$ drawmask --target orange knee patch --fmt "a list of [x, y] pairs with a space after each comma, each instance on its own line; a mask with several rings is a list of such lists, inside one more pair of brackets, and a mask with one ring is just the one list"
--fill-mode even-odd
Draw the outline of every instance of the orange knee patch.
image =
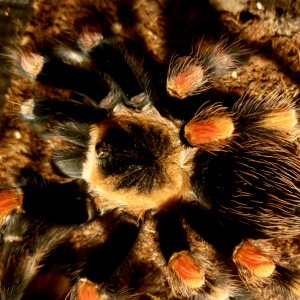
[[275, 265], [271, 258], [261, 253], [256, 247], [251, 244], [247, 242], [243, 242], [240, 246], [238, 246], [233, 255], [233, 260], [237, 263], [246, 268], [256, 276], [259, 277], [264, 278], [268, 277], [272, 274], [275, 269]]
[[[197, 93], [206, 82], [206, 80], [204, 77], [204, 71], [203, 67], [199, 64], [189, 64], [191, 65], [184, 66], [178, 73], [174, 75], [169, 77], [167, 81], [167, 90], [170, 95], [179, 99], [183, 99], [189, 96]], [[184, 59], [188, 60], [187, 56], [186, 58], [180, 58], [177, 60]]]
[[77, 299], [80, 300], [101, 300], [101, 296], [98, 294], [97, 290], [97, 286], [91, 282], [87, 280], [86, 281], [82, 280], [80, 280], [77, 284]]
[[13, 188], [5, 190], [0, 190], [0, 219], [14, 209], [20, 207], [22, 203], [22, 193], [21, 189], [16, 188]]
[[204, 285], [205, 279], [205, 278], [203, 270], [199, 267], [191, 256], [188, 251], [183, 251], [175, 253], [171, 256], [171, 257], [169, 261], [169, 265], [173, 271], [177, 274], [178, 278], [186, 285], [191, 288], [199, 288]]
[[233, 122], [230, 117], [224, 116], [215, 117], [204, 120], [191, 120], [184, 128], [184, 136], [190, 145], [196, 147], [200, 145], [209, 143], [222, 141], [232, 136], [234, 130], [234, 126]]

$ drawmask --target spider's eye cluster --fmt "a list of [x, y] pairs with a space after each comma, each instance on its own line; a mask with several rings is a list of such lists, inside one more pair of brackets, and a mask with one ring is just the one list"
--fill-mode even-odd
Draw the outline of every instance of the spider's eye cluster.
[[101, 160], [103, 159], [107, 159], [112, 151], [110, 145], [108, 145], [104, 140], [96, 145], [96, 148], [97, 158]]

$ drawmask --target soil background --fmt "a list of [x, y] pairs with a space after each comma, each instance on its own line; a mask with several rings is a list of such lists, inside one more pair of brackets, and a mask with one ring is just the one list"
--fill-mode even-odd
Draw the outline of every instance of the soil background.
[[[74, 32], [78, 20], [93, 20], [105, 36], [113, 36], [118, 40], [131, 40], [138, 44], [144, 55], [156, 62], [166, 66], [174, 52], [187, 51], [198, 41], [204, 37], [216, 43], [223, 35], [231, 40], [241, 40], [250, 50], [249, 59], [233, 73], [220, 82], [220, 89], [238, 95], [254, 89], [257, 94], [280, 88], [289, 90], [296, 99], [299, 93], [300, 73], [300, 1], [284, 0], [263, 0], [259, 1], [249, 0], [184, 0], [111, 0], [87, 1], [81, 0], [4, 1], [0, 1], [0, 32], [1, 46], [5, 52], [7, 45], [27, 47], [32, 49], [50, 41], [60, 40], [67, 33]], [[68, 95], [67, 91], [42, 86], [12, 73], [4, 57], [0, 61], [1, 125], [0, 140], [0, 185], [5, 186], [14, 184], [20, 169], [24, 167], [30, 167], [47, 178], [59, 181], [63, 180], [53, 172], [49, 160], [55, 141], [42, 139], [30, 125], [19, 118], [20, 103], [34, 96], [51, 98], [64, 97]], [[285, 254], [293, 257], [293, 262], [297, 265], [300, 253], [295, 249], [293, 253]], [[161, 299], [174, 299], [166, 293]], [[300, 243], [294, 241], [297, 250]]]

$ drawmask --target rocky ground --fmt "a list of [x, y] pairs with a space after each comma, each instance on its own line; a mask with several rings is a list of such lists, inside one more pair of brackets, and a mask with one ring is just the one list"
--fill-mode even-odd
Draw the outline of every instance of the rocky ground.
[[[0, 25], [6, 33], [2, 38], [3, 50], [9, 44], [26, 46], [33, 49], [47, 41], [52, 41], [63, 34], [74, 31], [78, 20], [93, 20], [105, 35], [113, 36], [117, 39], [133, 40], [139, 44], [146, 55], [156, 62], [166, 65], [174, 52], [186, 51], [203, 38], [216, 42], [223, 36], [233, 40], [240, 40], [249, 50], [249, 57], [243, 65], [228, 76], [220, 84], [220, 89], [239, 95], [254, 89], [257, 94], [278, 89], [289, 90], [296, 99], [299, 93], [300, 71], [300, 2], [289, 0], [209, 0], [200, 1], [196, 0], [183, 1], [179, 0], [100, 0], [91, 1], [71, 0], [43, 0], [30, 2], [12, 1], [0, 1], [0, 15], [3, 21]], [[3, 62], [0, 68], [2, 95], [0, 145], [0, 185], [5, 186], [15, 183], [20, 168], [29, 167], [49, 178], [56, 180], [63, 180], [53, 172], [49, 162], [49, 158], [54, 145], [52, 140], [44, 140], [25, 122], [19, 118], [20, 103], [34, 95], [40, 97], [58, 97], [67, 95], [66, 91], [33, 84], [29, 79], [25, 79], [9, 72], [9, 67]], [[155, 277], [159, 292], [153, 287], [143, 284], [139, 288], [158, 295], [165, 299], [169, 298], [169, 290], [163, 291], [161, 287], [167, 284], [158, 276], [164, 276], [164, 270], [157, 270], [157, 277], [152, 271], [158, 269], [157, 265], [149, 263], [149, 261], [161, 261], [161, 257], [155, 257], [144, 250], [139, 253], [139, 261], [146, 261], [149, 282]], [[292, 258], [296, 265], [300, 255], [298, 242], [285, 241], [278, 247], [288, 252], [286, 244], [293, 244], [293, 253], [284, 253]], [[138, 242], [140, 249], [146, 249], [146, 245], [153, 247], [145, 232]], [[269, 295], [264, 299], [271, 299]]]

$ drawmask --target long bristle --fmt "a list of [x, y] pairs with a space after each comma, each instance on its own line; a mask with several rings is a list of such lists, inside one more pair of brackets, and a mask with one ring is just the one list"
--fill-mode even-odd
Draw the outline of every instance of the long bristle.
[[297, 109], [292, 94], [288, 91], [283, 92], [277, 89], [272, 92], [262, 92], [260, 95], [254, 96], [249, 92], [239, 99], [233, 106], [233, 111], [236, 115], [238, 119], [245, 123], [245, 122], [252, 128], [258, 127], [267, 129], [280, 131], [291, 134], [295, 132], [298, 122]]
[[259, 123], [259, 125], [265, 128], [279, 130], [290, 131], [294, 129], [298, 122], [296, 113], [297, 112], [293, 109], [289, 110], [280, 110], [268, 113], [264, 117]]
[[238, 67], [241, 63], [242, 58], [249, 52], [239, 41], [229, 44], [227, 39], [221, 39], [218, 43], [200, 40], [202, 41], [198, 45], [196, 54], [198, 58], [206, 62], [208, 73], [212, 76], [212, 80], [215, 80], [221, 77], [225, 74], [233, 70]]
[[298, 297], [300, 297], [300, 279], [298, 276], [297, 278], [293, 278], [290, 283], [289, 287], [293, 294], [297, 296]]

